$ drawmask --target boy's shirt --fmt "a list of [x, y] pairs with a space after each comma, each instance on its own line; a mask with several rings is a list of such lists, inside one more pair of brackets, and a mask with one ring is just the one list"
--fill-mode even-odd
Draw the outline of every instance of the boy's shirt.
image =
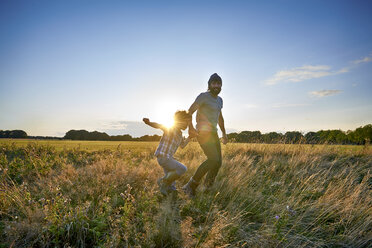
[[154, 155], [158, 157], [173, 157], [173, 156], [177, 150], [177, 149], [181, 144], [185, 142], [185, 140], [182, 136], [182, 132], [178, 129], [171, 128], [167, 130], [169, 131], [164, 132], [164, 133], [160, 141], [157, 149]]

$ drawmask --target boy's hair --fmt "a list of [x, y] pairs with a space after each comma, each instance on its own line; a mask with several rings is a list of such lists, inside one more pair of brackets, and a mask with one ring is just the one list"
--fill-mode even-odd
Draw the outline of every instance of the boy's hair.
[[182, 110], [184, 111], [177, 111], [174, 115], [174, 120], [177, 121], [188, 121], [192, 119], [190, 118], [192, 118], [190, 114], [189, 115], [186, 111]]

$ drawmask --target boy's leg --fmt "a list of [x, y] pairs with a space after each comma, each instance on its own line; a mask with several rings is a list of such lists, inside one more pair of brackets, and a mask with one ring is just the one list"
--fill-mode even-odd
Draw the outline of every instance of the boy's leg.
[[173, 158], [168, 158], [167, 163], [167, 168], [171, 171], [169, 172], [168, 172], [166, 177], [164, 178], [164, 182], [169, 185], [172, 185], [175, 181], [176, 180], [186, 172], [187, 168], [187, 167]]
[[163, 195], [167, 195], [170, 190], [169, 191], [169, 187], [166, 187], [168, 186], [164, 184], [164, 180], [167, 175], [169, 172], [169, 170], [167, 164], [167, 158], [163, 157], [159, 157], [157, 158], [159, 165], [163, 168], [164, 174], [164, 176], [159, 178], [157, 181], [157, 183], [159, 187], [160, 191]]
[[168, 191], [174, 190], [172, 191], [176, 190], [175, 185], [175, 180], [176, 180], [182, 175], [186, 172], [187, 168], [181, 163], [177, 161], [173, 158], [161, 157], [162, 158], [158, 158], [158, 160], [159, 164], [163, 167], [164, 171], [166, 174], [159, 183], [161, 193], [165, 194], [165, 195], [170, 192]]

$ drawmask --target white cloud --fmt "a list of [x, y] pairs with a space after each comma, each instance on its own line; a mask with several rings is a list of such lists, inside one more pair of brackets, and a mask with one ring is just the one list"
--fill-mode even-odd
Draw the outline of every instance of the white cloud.
[[273, 105], [272, 104], [272, 108], [281, 108], [296, 107], [309, 106], [309, 104], [299, 103], [289, 103], [291, 104], [285, 103], [277, 103]]
[[109, 123], [105, 122], [101, 123], [101, 127], [104, 129], [117, 130], [122, 130], [127, 129], [125, 128], [129, 125], [127, 123], [120, 121], [114, 121], [110, 122], [107, 122]]
[[156, 134], [161, 135], [162, 133], [159, 129], [155, 129], [150, 127], [142, 122], [130, 121], [121, 121], [117, 120], [119, 121], [108, 121], [104, 123], [100, 123], [102, 124], [96, 129], [102, 132], [105, 132], [110, 135], [118, 135], [129, 134], [133, 136], [134, 137], [138, 137], [148, 134], [146, 135], [151, 135]]
[[308, 93], [312, 96], [319, 97], [321, 97], [330, 96], [338, 94], [342, 92], [341, 90], [322, 90], [318, 91], [313, 91]]
[[349, 67], [345, 67], [336, 72], [333, 74], [340, 74], [349, 72], [351, 68]]
[[330, 66], [324, 65], [318, 65], [314, 66], [310, 65], [305, 65], [307, 66], [297, 67], [292, 69], [279, 71], [271, 78], [267, 80], [266, 79], [266, 84], [269, 85], [273, 85], [282, 82], [298, 82], [314, 78], [318, 78], [331, 75], [335, 73], [335, 72], [330, 71]]
[[372, 61], [372, 52], [370, 55], [358, 60], [352, 61], [352, 63], [358, 65], [356, 64], [366, 63]]
[[246, 104], [243, 106], [247, 109], [251, 109], [258, 108], [258, 106], [254, 104]]
[[346, 66], [336, 71], [332, 71], [330, 66], [326, 65], [307, 65], [300, 67], [296, 67], [291, 69], [279, 71], [272, 76], [272, 77], [265, 81], [265, 84], [270, 85], [274, 85], [283, 82], [295, 82], [293, 83], [299, 82], [310, 79], [317, 78], [334, 75], [346, 73], [360, 64], [365, 63], [372, 61], [372, 52], [370, 55], [358, 60], [352, 61], [350, 66]]

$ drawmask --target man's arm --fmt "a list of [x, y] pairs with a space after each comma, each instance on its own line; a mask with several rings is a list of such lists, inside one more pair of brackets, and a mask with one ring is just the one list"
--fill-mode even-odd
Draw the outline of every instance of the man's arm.
[[164, 133], [167, 129], [164, 125], [154, 122], [149, 122], [151, 121], [147, 118], [143, 118], [143, 122], [148, 125], [154, 128], [160, 129], [164, 131]]
[[[191, 121], [189, 123], [189, 131], [188, 131], [190, 136], [193, 137], [197, 136], [197, 132], [193, 125], [192, 120], [191, 118]], [[198, 103], [195, 101], [190, 107], [188, 111], [188, 113], [192, 116], [193, 114], [199, 107]]]
[[189, 135], [187, 138], [183, 138], [180, 144], [180, 146], [182, 149], [186, 147], [187, 143], [188, 144], [191, 139], [191, 138]]
[[224, 119], [222, 113], [222, 112], [221, 110], [219, 117], [218, 124], [221, 130], [223, 136], [222, 137], [222, 142], [223, 144], [227, 144], [228, 140], [225, 129], [224, 123]]

